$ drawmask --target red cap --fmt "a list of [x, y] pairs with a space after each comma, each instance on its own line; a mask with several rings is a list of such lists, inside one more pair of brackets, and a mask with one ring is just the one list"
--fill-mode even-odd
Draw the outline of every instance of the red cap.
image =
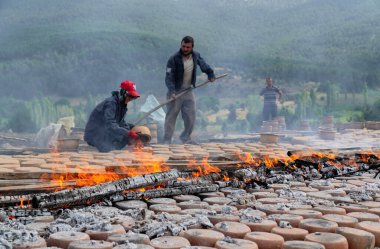
[[140, 96], [136, 90], [135, 83], [131, 81], [127, 80], [126, 80], [122, 82], [121, 81], [120, 88], [125, 90], [127, 93], [129, 95], [133, 97], [140, 97]]

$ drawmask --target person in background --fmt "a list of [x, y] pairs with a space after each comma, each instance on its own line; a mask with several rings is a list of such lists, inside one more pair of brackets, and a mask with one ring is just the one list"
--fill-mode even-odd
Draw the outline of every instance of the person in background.
[[97, 105], [91, 113], [85, 128], [84, 140], [90, 145], [96, 147], [101, 152], [108, 152], [112, 150], [116, 150], [121, 149], [135, 140], [139, 139], [139, 134], [131, 130], [134, 126], [125, 122], [124, 119], [128, 109], [127, 104], [140, 96], [136, 90], [135, 83], [131, 81], [127, 80], [120, 83], [120, 91], [113, 91], [111, 96], [107, 98]]
[[263, 121], [267, 121], [272, 120], [277, 117], [277, 106], [276, 102], [277, 98], [277, 94], [279, 96], [279, 100], [281, 100], [282, 94], [281, 90], [274, 86], [273, 85], [271, 77], [267, 77], [266, 80], [266, 87], [262, 89], [262, 90], [259, 95], [264, 97], [263, 116]]
[[182, 40], [180, 50], [170, 57], [167, 63], [165, 82], [168, 89], [167, 95], [167, 99], [173, 98], [175, 100], [167, 104], [167, 110], [164, 128], [164, 143], [169, 144], [172, 142], [172, 138], [174, 131], [177, 117], [180, 111], [184, 122], [184, 129], [180, 136], [182, 143], [187, 144], [196, 144], [191, 138], [196, 118], [195, 101], [192, 90], [176, 99], [176, 94], [188, 89], [195, 87], [197, 70], [197, 66], [198, 64], [202, 72], [206, 73], [210, 81], [214, 81], [215, 77], [213, 69], [208, 65], [198, 52], [194, 51], [194, 39], [189, 36], [185, 36]]

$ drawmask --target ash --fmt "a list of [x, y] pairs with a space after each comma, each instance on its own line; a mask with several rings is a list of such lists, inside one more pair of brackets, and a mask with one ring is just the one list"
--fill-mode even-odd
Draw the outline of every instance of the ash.
[[211, 228], [214, 226], [205, 215], [201, 214], [196, 214], [193, 216], [189, 215], [169, 214], [164, 212], [153, 216], [151, 220], [147, 220], [143, 221], [138, 228], [133, 229], [134, 232], [140, 233], [144, 233], [151, 238], [163, 236], [169, 234], [175, 236], [179, 235], [181, 231], [187, 230], [189, 227], [200, 224], [203, 228]]
[[248, 209], [243, 209], [239, 211], [239, 215], [241, 221], [242, 220], [252, 223], [261, 223], [263, 219], [261, 218], [259, 214], [257, 214], [257, 211], [251, 208], [246, 208]]
[[32, 242], [37, 242], [40, 237], [38, 235], [37, 231], [33, 230], [32, 231], [28, 230], [26, 230], [25, 226], [21, 223], [20, 222], [8, 220], [4, 222], [0, 222], [0, 244], [1, 248], [12, 248], [12, 244], [19, 245], [21, 246], [26, 245]]
[[60, 214], [54, 222], [50, 223], [50, 225], [47, 229], [45, 236], [43, 236], [47, 238], [51, 234], [62, 231], [68, 231], [85, 232], [86, 230], [103, 231], [112, 231], [112, 224], [115, 224], [124, 219], [122, 217], [129, 217], [133, 218], [137, 221], [151, 219], [153, 212], [149, 210], [143, 209], [138, 209], [122, 210], [112, 207], [107, 207], [99, 205], [93, 205], [85, 208], [72, 210], [68, 209], [63, 209]]

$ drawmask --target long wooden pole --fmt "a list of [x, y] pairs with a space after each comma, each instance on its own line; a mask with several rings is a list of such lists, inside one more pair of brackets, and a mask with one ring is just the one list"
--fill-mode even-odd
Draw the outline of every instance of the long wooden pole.
[[[136, 125], [138, 124], [147, 117], [151, 114], [156, 111], [160, 108], [164, 106], [178, 98], [187, 93], [197, 88], [199, 88], [211, 82], [208, 80], [194, 87], [190, 87], [184, 90], [177, 94], [176, 95], [174, 98], [171, 98], [162, 103], [146, 113], [136, 121], [135, 120], [134, 125]], [[222, 78], [228, 75], [229, 74], [223, 74], [221, 75], [216, 77], [215, 80]]]

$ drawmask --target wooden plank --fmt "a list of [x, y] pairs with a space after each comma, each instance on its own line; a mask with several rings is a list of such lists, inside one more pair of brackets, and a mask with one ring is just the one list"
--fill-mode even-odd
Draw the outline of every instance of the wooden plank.
[[[34, 180], [41, 179], [53, 179], [54, 177], [55, 176], [68, 174], [64, 172], [60, 173], [55, 173], [51, 171], [42, 171], [40, 172], [14, 172], [10, 173], [4, 172], [0, 173], [0, 179], [8, 180], [19, 179], [36, 179]], [[112, 176], [116, 173], [109, 172], [99, 173], [94, 173], [88, 172], [89, 178], [91, 174], [93, 176], [99, 175], [107, 177], [108, 176]], [[78, 178], [79, 173], [70, 173], [71, 178]], [[123, 176], [122, 174], [121, 177]]]
[[56, 181], [52, 181], [52, 182], [26, 185], [20, 186], [15, 185], [17, 186], [0, 187], [0, 194], [10, 194], [14, 195], [21, 194], [37, 193], [48, 192], [52, 192], [58, 189], [64, 189], [70, 187], [74, 187], [78, 185], [73, 181], [60, 182]]

